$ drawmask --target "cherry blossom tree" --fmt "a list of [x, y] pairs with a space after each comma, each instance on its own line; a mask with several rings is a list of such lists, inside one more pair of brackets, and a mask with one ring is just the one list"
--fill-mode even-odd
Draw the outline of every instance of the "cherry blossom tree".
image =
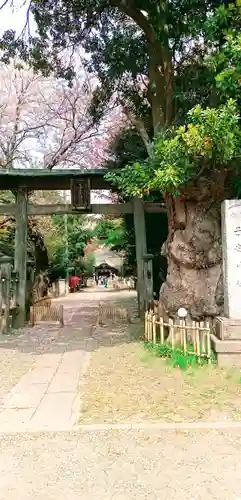
[[111, 111], [99, 121], [95, 120], [90, 112], [91, 99], [96, 85], [96, 78], [91, 78], [82, 70], [73, 82], [71, 87], [63, 80], [36, 74], [27, 68], [21, 67], [14, 61], [8, 66], [0, 64], [0, 168], [9, 169], [14, 168], [55, 168], [99, 168], [107, 157], [107, 149], [109, 141], [120, 127], [117, 121], [119, 114], [115, 109]]

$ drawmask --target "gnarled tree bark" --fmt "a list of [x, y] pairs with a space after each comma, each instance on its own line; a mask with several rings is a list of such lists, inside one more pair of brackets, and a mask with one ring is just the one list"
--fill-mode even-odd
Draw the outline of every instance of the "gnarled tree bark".
[[160, 296], [161, 308], [170, 315], [175, 316], [180, 307], [185, 307], [192, 318], [197, 319], [205, 317], [212, 317], [222, 314], [223, 310], [222, 252], [221, 241], [221, 202], [228, 194], [225, 189], [226, 172], [221, 173], [215, 173], [208, 178], [200, 178], [195, 184], [191, 184], [184, 189], [180, 197], [166, 197], [168, 212], [169, 232], [167, 241], [163, 249], [166, 255], [168, 263], [167, 277], [160, 290]]

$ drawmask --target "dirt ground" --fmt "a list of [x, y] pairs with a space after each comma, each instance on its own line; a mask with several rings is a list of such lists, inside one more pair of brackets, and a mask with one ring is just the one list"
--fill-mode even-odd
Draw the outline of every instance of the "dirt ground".
[[[169, 366], [165, 360], [155, 357], [144, 349], [142, 342], [136, 338], [140, 332], [140, 326], [136, 323], [129, 328], [125, 325], [109, 323], [103, 327], [96, 328], [94, 336], [95, 340], [95, 348], [86, 379], [85, 391], [80, 418], [80, 423], [93, 423], [135, 421], [151, 421], [176, 422], [205, 420], [216, 421], [241, 419], [241, 373], [235, 370], [225, 371], [220, 369], [215, 365], [195, 368], [185, 371]], [[133, 298], [129, 303], [133, 313], [134, 309]]]

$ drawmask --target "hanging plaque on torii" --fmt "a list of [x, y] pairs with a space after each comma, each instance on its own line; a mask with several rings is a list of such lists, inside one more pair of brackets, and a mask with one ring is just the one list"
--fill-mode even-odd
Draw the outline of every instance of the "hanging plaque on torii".
[[86, 210], [90, 210], [91, 208], [90, 197], [90, 178], [85, 178], [87, 179], [78, 180], [74, 180], [76, 179], [71, 180], [71, 203], [73, 210], [80, 211]]

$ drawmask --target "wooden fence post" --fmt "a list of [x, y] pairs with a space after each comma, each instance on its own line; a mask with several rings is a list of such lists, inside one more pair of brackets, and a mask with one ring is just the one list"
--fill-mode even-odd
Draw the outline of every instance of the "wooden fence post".
[[152, 319], [152, 336], [153, 344], [156, 344], [156, 316], [157, 315], [153, 314]]
[[184, 319], [182, 321], [183, 340], [183, 350], [186, 355], [187, 349], [187, 340], [186, 336], [187, 332], [186, 323]]
[[169, 320], [169, 336], [171, 339], [171, 346], [173, 350], [174, 348], [175, 341], [174, 338], [174, 323], [172, 319], [170, 317]]
[[200, 334], [199, 328], [199, 324], [197, 321], [195, 325], [196, 327], [196, 345], [197, 349], [196, 353], [198, 357], [198, 361], [200, 364], [200, 337], [199, 332]]
[[145, 320], [144, 335], [145, 341], [148, 340], [148, 311], [146, 311], [145, 314]]
[[181, 318], [179, 318], [179, 326], [177, 326], [177, 332], [179, 332], [178, 337], [179, 343], [180, 341], [181, 346], [183, 346], [183, 319]]
[[150, 339], [150, 313], [148, 310], [147, 323], [147, 340], [149, 343]]
[[149, 340], [151, 343], [152, 339], [152, 317], [153, 315], [152, 311], [149, 311]]
[[196, 330], [196, 326], [195, 321], [192, 321], [192, 337], [193, 349], [196, 354], [197, 351], [197, 347]]
[[164, 324], [163, 317], [160, 317], [159, 321], [160, 323], [160, 343], [163, 344], [164, 342]]
[[206, 322], [205, 326], [206, 326], [207, 343], [207, 349], [208, 363], [211, 364], [211, 346], [210, 331], [210, 327], [209, 322]]
[[206, 352], [206, 341], [205, 343], [206, 332], [204, 328], [206, 327], [204, 327], [204, 323], [202, 320], [200, 323], [200, 328], [201, 344], [201, 354], [205, 354]]

